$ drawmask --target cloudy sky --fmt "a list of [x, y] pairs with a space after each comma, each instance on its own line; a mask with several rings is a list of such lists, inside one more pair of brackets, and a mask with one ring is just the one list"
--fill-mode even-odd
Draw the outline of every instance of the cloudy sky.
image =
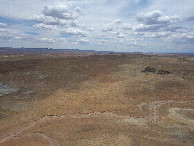
[[107, 50], [129, 52], [133, 51], [152, 52], [194, 52], [194, 0], [0, 0], [0, 46], [25, 47], [39, 47], [58, 48], [81, 49]]

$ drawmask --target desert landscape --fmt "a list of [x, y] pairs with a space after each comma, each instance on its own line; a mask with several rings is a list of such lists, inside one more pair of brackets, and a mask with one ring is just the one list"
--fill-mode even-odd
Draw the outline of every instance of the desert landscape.
[[0, 146], [194, 146], [194, 0], [76, 0], [0, 0], [0, 123]]
[[91, 54], [80, 55], [63, 53], [57, 54], [16, 54], [8, 55], [2, 54], [0, 57], [0, 146], [20, 146], [25, 145], [37, 146], [50, 145], [54, 146], [65, 145], [121, 145], [125, 146], [132, 145], [193, 145], [194, 139], [194, 59], [192, 54], [131, 54], [127, 53]]

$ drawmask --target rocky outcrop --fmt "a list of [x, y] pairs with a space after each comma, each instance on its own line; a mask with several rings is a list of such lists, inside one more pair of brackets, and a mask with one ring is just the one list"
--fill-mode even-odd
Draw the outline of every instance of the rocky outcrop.
[[154, 73], [164, 75], [164, 74], [168, 74], [172, 73], [169, 71], [160, 69], [158, 70], [152, 67], [146, 67], [146, 68], [142, 70], [142, 72], [147, 73], [151, 73], [156, 74]]

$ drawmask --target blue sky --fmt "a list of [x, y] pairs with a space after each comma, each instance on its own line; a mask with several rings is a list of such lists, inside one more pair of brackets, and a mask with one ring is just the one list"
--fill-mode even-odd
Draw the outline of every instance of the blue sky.
[[0, 0], [0, 7], [1, 11], [0, 16], [0, 46], [25, 47], [38, 47], [80, 49], [84, 49], [107, 50], [129, 52], [135, 51], [148, 52], [194, 52], [194, 0], [189, 0], [185, 1], [181, 0], [119, 0], [32, 0]]

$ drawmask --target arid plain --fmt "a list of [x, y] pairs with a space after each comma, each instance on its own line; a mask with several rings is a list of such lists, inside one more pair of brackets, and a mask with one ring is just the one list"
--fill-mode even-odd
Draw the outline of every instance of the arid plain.
[[5, 146], [22, 146], [31, 145], [35, 146], [56, 145], [120, 145], [193, 145], [194, 139], [194, 57], [187, 55], [171, 55], [149, 54], [113, 54], [77, 56], [65, 56], [65, 54], [51, 55], [0, 55], [0, 145]]

